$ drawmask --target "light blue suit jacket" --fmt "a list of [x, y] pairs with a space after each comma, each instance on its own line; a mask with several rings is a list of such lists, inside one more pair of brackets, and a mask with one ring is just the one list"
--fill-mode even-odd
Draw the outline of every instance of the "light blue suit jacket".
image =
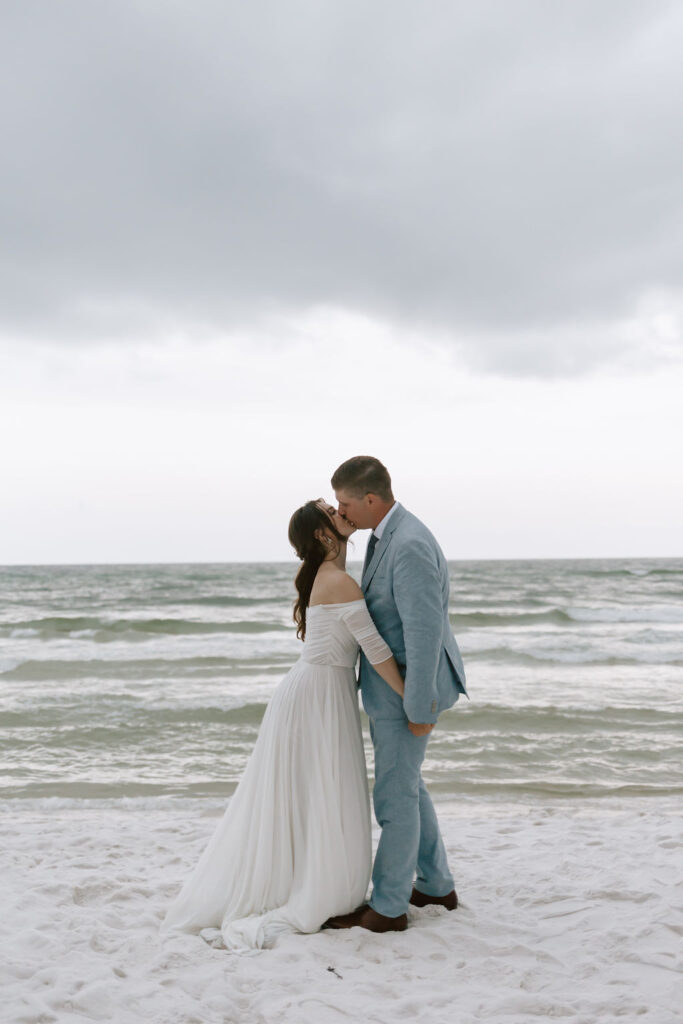
[[361, 651], [360, 684], [364, 709], [371, 718], [391, 718], [407, 716], [410, 721], [418, 723], [435, 723], [442, 711], [452, 706], [463, 692], [467, 696], [463, 661], [448, 618], [449, 577], [446, 559], [435, 538], [419, 519], [398, 503], [376, 545], [371, 562], [364, 567], [361, 585], [370, 614], [379, 632], [391, 649], [405, 679], [405, 692], [403, 700], [381, 679]]

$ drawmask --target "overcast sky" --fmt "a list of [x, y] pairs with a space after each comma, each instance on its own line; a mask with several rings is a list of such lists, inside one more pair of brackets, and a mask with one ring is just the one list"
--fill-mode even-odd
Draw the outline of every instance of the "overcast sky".
[[311, 495], [333, 498], [328, 479], [338, 463], [352, 454], [374, 453], [389, 465], [398, 499], [426, 520], [451, 558], [683, 555], [683, 129], [683, 4], [636, 0], [479, 0], [439, 2], [239, 2], [5, 0], [0, 11], [1, 207], [0, 364], [0, 563], [222, 560], [290, 558], [285, 532], [291, 510]]

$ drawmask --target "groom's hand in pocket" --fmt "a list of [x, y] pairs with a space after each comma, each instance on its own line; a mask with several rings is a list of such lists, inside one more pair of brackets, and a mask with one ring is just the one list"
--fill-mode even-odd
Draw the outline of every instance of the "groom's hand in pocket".
[[434, 727], [434, 723], [414, 723], [409, 721], [408, 726], [412, 734], [418, 737], [428, 734]]

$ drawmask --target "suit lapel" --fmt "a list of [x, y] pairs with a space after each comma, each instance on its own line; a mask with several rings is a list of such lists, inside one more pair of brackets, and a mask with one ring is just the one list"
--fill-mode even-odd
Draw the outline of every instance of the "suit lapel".
[[391, 516], [382, 534], [381, 538], [377, 543], [373, 556], [370, 562], [363, 573], [361, 586], [364, 594], [365, 593], [391, 541], [393, 534], [401, 519], [404, 513], [403, 507], [397, 502], [398, 506]]

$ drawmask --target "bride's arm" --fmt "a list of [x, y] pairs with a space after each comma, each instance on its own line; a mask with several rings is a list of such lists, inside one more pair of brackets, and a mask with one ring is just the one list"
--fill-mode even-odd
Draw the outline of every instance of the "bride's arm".
[[381, 677], [399, 696], [404, 697], [404, 682], [397, 664], [390, 649], [377, 630], [363, 598], [349, 602], [349, 608], [342, 611], [342, 615], [350, 631], [359, 644], [363, 652], [374, 669]]
[[394, 657], [392, 656], [380, 663], [371, 663], [373, 668], [396, 693], [403, 698], [404, 694], [404, 681]]

